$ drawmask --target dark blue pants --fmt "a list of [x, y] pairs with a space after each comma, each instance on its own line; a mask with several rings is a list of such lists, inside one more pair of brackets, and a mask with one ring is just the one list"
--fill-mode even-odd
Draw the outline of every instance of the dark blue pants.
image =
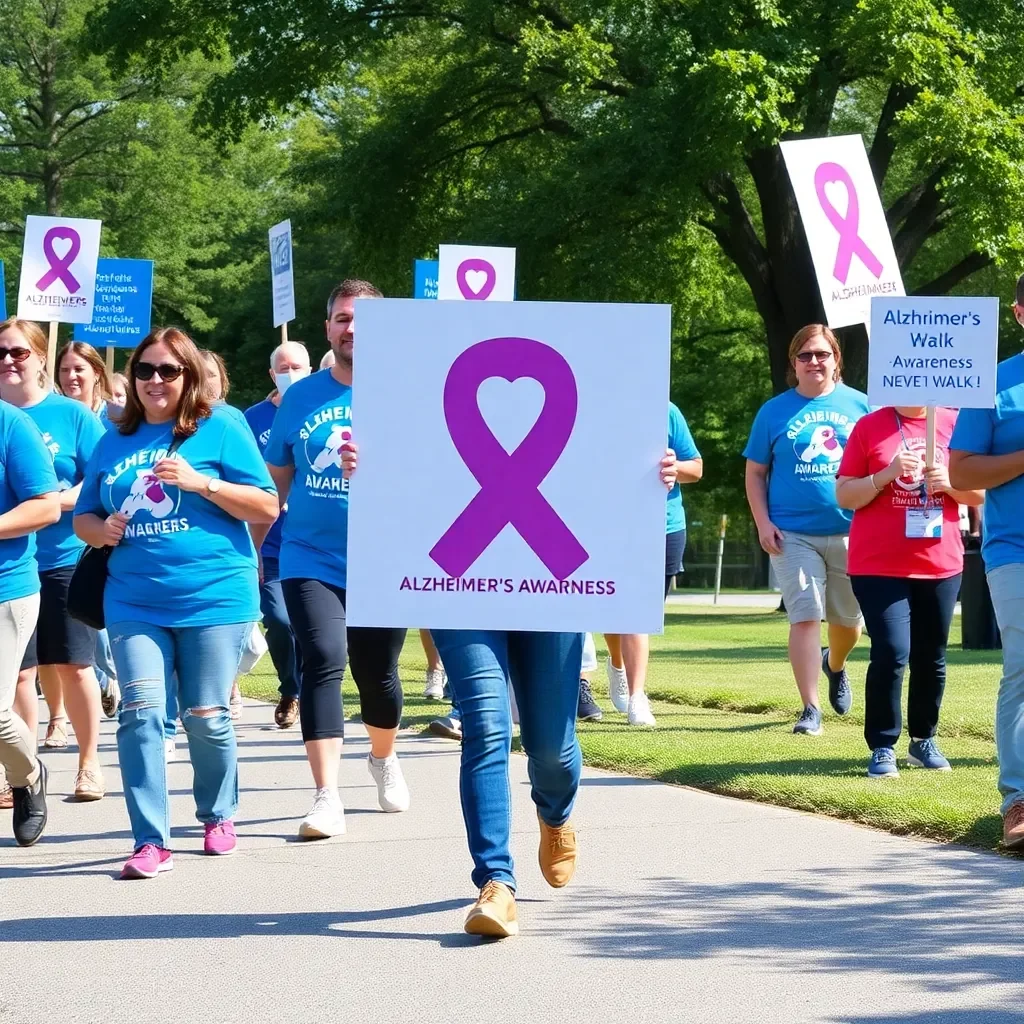
[[279, 578], [279, 564], [277, 559], [264, 557], [263, 562], [263, 580], [260, 587], [260, 602], [269, 653], [279, 679], [279, 692], [282, 697], [298, 697], [300, 689], [301, 669], [301, 654], [293, 633]]

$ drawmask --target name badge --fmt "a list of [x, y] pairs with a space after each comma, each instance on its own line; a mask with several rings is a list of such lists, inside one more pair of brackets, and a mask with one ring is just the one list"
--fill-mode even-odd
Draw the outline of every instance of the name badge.
[[941, 538], [943, 522], [943, 507], [919, 509], [906, 509], [905, 536], [909, 538]]

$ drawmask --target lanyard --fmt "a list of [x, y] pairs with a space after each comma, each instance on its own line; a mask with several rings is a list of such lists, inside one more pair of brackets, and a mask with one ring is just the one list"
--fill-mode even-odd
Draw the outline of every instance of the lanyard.
[[[902, 427], [902, 419], [899, 413], [894, 409], [898, 429], [904, 449], [910, 452], [911, 450]], [[928, 498], [926, 485], [923, 477], [919, 489], [920, 503], [922, 508], [926, 507], [928, 503]]]

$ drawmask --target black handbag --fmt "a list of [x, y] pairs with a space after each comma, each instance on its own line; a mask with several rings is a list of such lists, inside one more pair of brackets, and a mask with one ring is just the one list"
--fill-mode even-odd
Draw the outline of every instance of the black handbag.
[[[108, 574], [108, 562], [113, 549], [108, 546], [98, 548], [87, 546], [80, 557], [70, 581], [67, 602], [67, 610], [71, 617], [96, 630], [105, 629], [104, 602], [104, 592]], [[178, 448], [184, 439], [175, 437], [167, 452], [168, 457]]]

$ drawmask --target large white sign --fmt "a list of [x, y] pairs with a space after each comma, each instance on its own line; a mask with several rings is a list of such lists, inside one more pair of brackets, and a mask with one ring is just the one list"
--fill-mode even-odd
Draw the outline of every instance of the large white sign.
[[294, 319], [296, 315], [292, 255], [292, 238], [290, 221], [286, 220], [272, 227], [269, 232], [269, 240], [272, 280], [273, 326], [278, 327]]
[[943, 406], [955, 408], [991, 408], [995, 406], [999, 299], [984, 297], [907, 297], [873, 300], [869, 352], [868, 385], [869, 403], [876, 406]]
[[860, 134], [780, 143], [807, 237], [828, 325], [837, 327], [869, 322], [871, 297], [876, 296], [902, 296], [905, 291], [882, 205]]
[[669, 306], [567, 303], [419, 302], [415, 300], [358, 300], [352, 423], [360, 461], [350, 489], [347, 620], [354, 625], [519, 630], [654, 633], [662, 632], [666, 496], [658, 468], [666, 450], [671, 311]]
[[89, 324], [93, 319], [96, 272], [100, 243], [102, 221], [59, 217], [27, 216], [26, 221], [17, 313], [17, 317], [31, 320]]
[[515, 297], [516, 248], [460, 245], [440, 245], [438, 265], [438, 300], [512, 301]]

